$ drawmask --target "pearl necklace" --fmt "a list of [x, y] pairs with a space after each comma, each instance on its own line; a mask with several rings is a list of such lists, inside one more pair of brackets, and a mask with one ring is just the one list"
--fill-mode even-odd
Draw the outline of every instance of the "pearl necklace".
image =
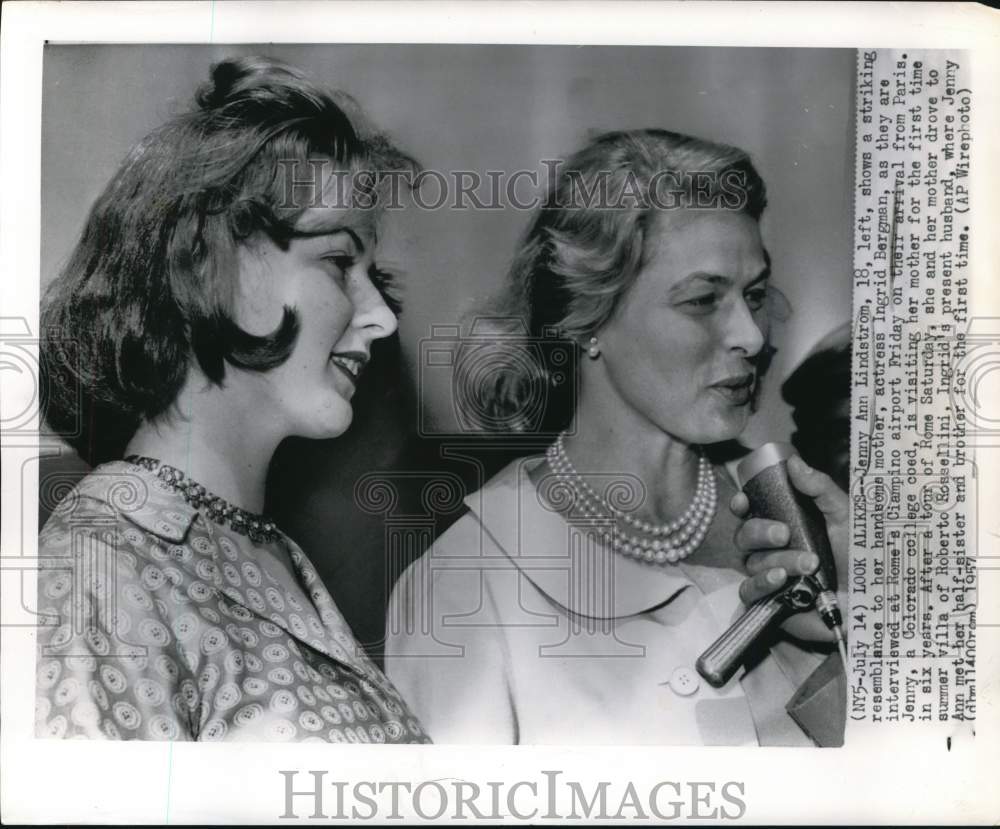
[[615, 520], [639, 531], [642, 536], [618, 529], [604, 532], [604, 538], [610, 541], [615, 552], [652, 564], [676, 563], [690, 555], [698, 548], [706, 536], [715, 514], [717, 503], [717, 487], [711, 464], [704, 455], [700, 456], [698, 478], [694, 497], [681, 518], [660, 525], [650, 524], [616, 508], [594, 490], [572, 464], [564, 448], [565, 430], [546, 451], [547, 461], [559, 480], [567, 484], [574, 493], [575, 500], [588, 518], [609, 515]]

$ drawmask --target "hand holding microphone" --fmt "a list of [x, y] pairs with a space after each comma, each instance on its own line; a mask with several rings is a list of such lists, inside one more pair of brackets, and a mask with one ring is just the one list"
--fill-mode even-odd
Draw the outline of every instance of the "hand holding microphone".
[[698, 671], [714, 686], [726, 684], [767, 631], [780, 624], [796, 637], [830, 642], [840, 635], [841, 616], [836, 596], [838, 563], [842, 571], [846, 565], [848, 533], [848, 498], [829, 477], [808, 467], [786, 444], [767, 444], [749, 455], [740, 463], [738, 473], [743, 492], [733, 497], [731, 508], [740, 518], [750, 515], [736, 536], [737, 546], [750, 553], [746, 563], [750, 576], [741, 587], [741, 598], [750, 609], [697, 660]]
[[[748, 497], [741, 491], [734, 496], [730, 504], [731, 512], [745, 520], [735, 538], [737, 546], [748, 555], [744, 563], [750, 576], [741, 587], [740, 596], [744, 604], [749, 606], [775, 592], [797, 576], [811, 574], [818, 566], [818, 561], [807, 561], [814, 554], [789, 545], [790, 536], [788, 526], [783, 522], [760, 517], [749, 517], [750, 506]], [[846, 493], [827, 475], [809, 466], [796, 455], [789, 458], [786, 465], [790, 483], [799, 492], [811, 498], [825, 520], [827, 534], [837, 573], [848, 573], [849, 517], [849, 502]], [[836, 637], [815, 612], [793, 614], [781, 626], [786, 632], [804, 641], [834, 642]], [[846, 596], [842, 596], [841, 604], [842, 613], [847, 611]]]

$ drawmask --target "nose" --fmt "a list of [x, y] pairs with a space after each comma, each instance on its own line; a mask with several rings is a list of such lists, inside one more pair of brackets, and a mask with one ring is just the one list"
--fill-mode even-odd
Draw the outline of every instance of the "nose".
[[398, 319], [386, 303], [381, 293], [369, 278], [365, 278], [361, 290], [361, 296], [356, 297], [353, 325], [366, 333], [370, 341], [390, 336], [398, 329]]
[[765, 333], [758, 323], [757, 316], [763, 312], [753, 312], [741, 297], [733, 305], [733, 309], [728, 320], [727, 331], [727, 346], [731, 349], [740, 350], [748, 357], [754, 357], [761, 351], [765, 342]]

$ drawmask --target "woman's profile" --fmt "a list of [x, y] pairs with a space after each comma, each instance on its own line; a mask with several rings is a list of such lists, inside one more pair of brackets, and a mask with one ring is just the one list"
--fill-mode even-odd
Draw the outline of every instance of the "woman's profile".
[[[51, 382], [47, 419], [95, 469], [63, 499], [40, 534], [37, 732], [40, 736], [180, 740], [313, 740], [339, 742], [427, 742], [420, 724], [386, 678], [362, 651], [306, 556], [262, 511], [268, 464], [284, 437], [336, 438], [352, 423], [351, 400], [376, 340], [392, 335], [397, 324], [386, 279], [376, 264], [379, 174], [413, 162], [365, 124], [348, 98], [325, 91], [293, 68], [262, 57], [217, 63], [192, 107], [149, 135], [131, 151], [89, 213], [81, 239], [43, 303], [43, 365], [48, 373], [75, 372], [71, 383]], [[71, 336], [78, 361], [62, 361], [58, 343]]]
[[[758, 225], [766, 204], [765, 185], [745, 151], [679, 134], [653, 129], [603, 134], [566, 161], [545, 202], [532, 219], [512, 265], [505, 311], [537, 339], [554, 330], [580, 355], [575, 375], [565, 383], [566, 366], [541, 365], [516, 355], [490, 373], [494, 422], [513, 424], [541, 388], [548, 397], [548, 426], [561, 431], [544, 454], [515, 461], [467, 499], [469, 510], [401, 577], [390, 604], [386, 669], [437, 741], [532, 743], [810, 744], [784, 706], [822, 658], [780, 641], [742, 676], [715, 690], [696, 674], [695, 661], [747, 603], [779, 587], [789, 575], [812, 572], [818, 563], [789, 551], [759, 553], [744, 567], [745, 545], [762, 551], [782, 544], [758, 534], [782, 528], [745, 525], [726, 506], [737, 492], [727, 465], [743, 451], [736, 440], [745, 429], [770, 355], [770, 263]], [[829, 479], [797, 466], [796, 478], [812, 476], [814, 495]]]

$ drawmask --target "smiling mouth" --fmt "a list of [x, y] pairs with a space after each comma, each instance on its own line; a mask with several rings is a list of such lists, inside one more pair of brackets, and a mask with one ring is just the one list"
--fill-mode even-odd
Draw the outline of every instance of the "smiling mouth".
[[355, 353], [332, 353], [328, 361], [343, 372], [356, 385], [363, 370], [368, 360], [367, 355], [360, 353]]
[[739, 406], [746, 405], [751, 399], [754, 381], [754, 373], [747, 374], [731, 377], [709, 387], [718, 393], [731, 404]]

